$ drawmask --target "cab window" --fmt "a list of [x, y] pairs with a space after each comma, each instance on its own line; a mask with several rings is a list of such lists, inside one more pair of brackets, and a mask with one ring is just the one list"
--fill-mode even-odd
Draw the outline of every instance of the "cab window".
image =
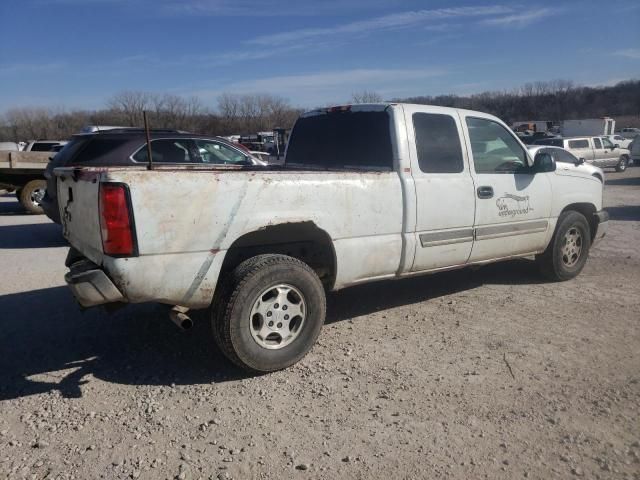
[[414, 113], [413, 118], [419, 167], [422, 172], [429, 173], [461, 173], [464, 169], [462, 151], [458, 130], [454, 118], [448, 115], [424, 113]]
[[466, 122], [468, 127], [473, 157], [474, 166], [476, 173], [513, 173], [527, 171], [527, 154], [515, 138], [501, 125], [494, 121], [481, 118], [467, 117]]
[[613, 144], [610, 140], [606, 138], [602, 138], [602, 143], [605, 149], [611, 149], [613, 148]]
[[554, 150], [549, 149], [546, 153], [550, 153], [554, 158], [556, 162], [566, 163], [570, 163], [574, 164], [577, 162], [577, 158], [567, 151], [562, 149], [552, 149]]
[[589, 148], [589, 145], [588, 140], [584, 139], [580, 139], [582, 140], [570, 140], [568, 143], [568, 148], [575, 149], [584, 149]]

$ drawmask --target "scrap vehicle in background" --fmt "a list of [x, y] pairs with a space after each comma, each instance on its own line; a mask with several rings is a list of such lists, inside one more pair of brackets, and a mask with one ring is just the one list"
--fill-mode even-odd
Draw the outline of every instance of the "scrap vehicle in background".
[[626, 149], [630, 149], [630, 146], [633, 141], [633, 138], [626, 138], [619, 134], [616, 134], [612, 135], [605, 135], [615, 146]]
[[602, 209], [603, 183], [584, 168], [558, 168], [553, 156], [543, 151], [533, 156], [511, 130], [496, 117], [479, 112], [433, 106], [385, 103], [334, 107], [305, 113], [294, 125], [283, 166], [256, 167], [245, 160], [230, 166], [206, 161], [197, 166], [185, 162], [189, 147], [166, 141], [177, 156], [155, 147], [153, 165], [147, 164], [145, 143], [138, 143], [139, 165], [126, 161], [104, 168], [93, 162], [54, 170], [59, 212], [65, 236], [71, 245], [65, 279], [80, 304], [86, 307], [115, 303], [157, 302], [171, 306], [170, 318], [183, 328], [191, 325], [188, 309], [209, 309], [214, 339], [229, 359], [247, 370], [266, 372], [285, 368], [300, 360], [313, 347], [325, 320], [326, 292], [372, 281], [400, 278], [533, 255], [545, 276], [556, 281], [572, 279], [583, 269], [591, 246], [605, 235], [609, 216]]
[[[84, 167], [88, 166], [105, 167], [145, 166], [148, 161], [144, 129], [128, 128], [98, 130], [88, 133], [74, 135], [68, 145], [50, 161], [44, 173], [47, 187], [41, 204], [47, 216], [55, 222], [60, 224], [60, 219], [56, 193], [57, 191], [56, 178], [53, 174], [53, 170], [58, 167]], [[234, 144], [220, 137], [192, 134], [169, 129], [155, 129], [150, 131], [151, 136], [152, 158], [157, 164], [176, 164], [194, 167], [210, 165], [227, 166], [264, 166], [265, 162], [254, 157], [241, 145]], [[197, 194], [189, 197], [196, 200]]]
[[625, 127], [618, 133], [623, 137], [629, 139], [634, 139], [638, 136], [640, 135], [640, 128], [629, 127]]
[[630, 147], [631, 157], [635, 165], [636, 165], [640, 166], [640, 137], [638, 137], [631, 143]]
[[49, 152], [53, 151], [59, 147], [63, 147], [68, 141], [46, 140], [37, 140], [28, 142], [25, 147], [20, 150], [27, 152]]
[[0, 151], [0, 189], [15, 190], [15, 194], [22, 206], [30, 213], [39, 214], [43, 213], [41, 203], [45, 193], [46, 185], [43, 174], [49, 160], [55, 153], [48, 151], [14, 151]]
[[619, 172], [625, 171], [631, 159], [631, 153], [628, 149], [620, 148], [613, 144], [609, 138], [605, 136], [582, 136], [579, 137], [540, 139], [535, 141], [533, 145], [547, 145], [561, 147], [567, 150], [579, 159], [583, 159], [588, 163], [601, 168], [606, 168], [610, 167], [614, 168]]
[[533, 158], [540, 153], [546, 153], [552, 156], [556, 163], [556, 168], [558, 172], [568, 172], [566, 173], [577, 172], [593, 176], [604, 183], [605, 178], [603, 170], [591, 164], [585, 162], [584, 158], [577, 158], [570, 152], [560, 147], [541, 145], [530, 145], [527, 147]]

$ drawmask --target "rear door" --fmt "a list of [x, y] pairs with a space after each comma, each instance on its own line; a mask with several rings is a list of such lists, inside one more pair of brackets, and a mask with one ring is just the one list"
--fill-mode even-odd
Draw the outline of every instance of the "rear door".
[[471, 171], [476, 188], [475, 240], [469, 262], [477, 262], [516, 255], [538, 252], [544, 249], [551, 210], [551, 183], [546, 173], [534, 173], [529, 164], [527, 152], [522, 145], [507, 127], [493, 118], [479, 113], [461, 112], [461, 118], [467, 128], [467, 150], [472, 152]]
[[412, 176], [414, 180], [417, 201], [416, 212], [416, 251], [411, 271], [428, 270], [467, 263], [473, 243], [473, 226], [475, 206], [474, 186], [469, 167], [467, 153], [462, 141], [462, 129], [459, 118], [453, 110], [443, 108], [405, 105], [404, 110], [409, 146]]

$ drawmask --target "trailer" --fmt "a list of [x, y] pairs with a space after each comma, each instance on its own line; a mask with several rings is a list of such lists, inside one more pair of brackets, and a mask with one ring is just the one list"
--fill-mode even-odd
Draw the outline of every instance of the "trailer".
[[44, 213], [40, 204], [46, 190], [46, 184], [44, 173], [50, 157], [56, 154], [52, 152], [24, 151], [0, 151], [0, 189], [15, 190], [16, 196], [24, 208], [30, 213], [39, 214]]
[[572, 120], [566, 120], [561, 123], [561, 132], [563, 137], [580, 136], [614, 135], [615, 129], [615, 119], [608, 117], [601, 117], [603, 118]]

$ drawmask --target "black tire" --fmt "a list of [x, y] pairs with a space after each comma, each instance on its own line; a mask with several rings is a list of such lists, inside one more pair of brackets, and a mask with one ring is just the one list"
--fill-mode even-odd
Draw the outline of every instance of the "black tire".
[[[590, 226], [585, 216], [576, 211], [569, 210], [562, 213], [558, 219], [556, 229], [550, 243], [544, 253], [536, 258], [542, 274], [547, 278], [554, 281], [565, 281], [573, 278], [581, 272], [586, 262], [591, 244]], [[574, 231], [580, 236], [578, 257], [565, 255], [565, 246], [571, 249], [571, 243], [566, 244], [566, 235], [573, 236]]]
[[[314, 345], [325, 321], [326, 311], [326, 301], [324, 288], [316, 273], [306, 264], [294, 258], [282, 255], [268, 254], [253, 257], [245, 261], [229, 274], [211, 310], [213, 335], [217, 344], [226, 357], [237, 365], [249, 371], [262, 373], [279, 370], [290, 366], [302, 359]], [[285, 284], [295, 287], [302, 295], [306, 308], [306, 314], [297, 335], [291, 342], [277, 349], [269, 349], [259, 344], [252, 334], [252, 309], [258, 298], [265, 290], [280, 284]]]
[[38, 199], [41, 195], [43, 196], [46, 189], [46, 180], [31, 180], [23, 188], [19, 190], [19, 200], [22, 206], [31, 214], [43, 214], [44, 212], [39, 200]]
[[627, 157], [623, 155], [624, 156], [621, 156], [618, 163], [614, 169], [618, 172], [624, 172], [627, 168], [628, 161]]

